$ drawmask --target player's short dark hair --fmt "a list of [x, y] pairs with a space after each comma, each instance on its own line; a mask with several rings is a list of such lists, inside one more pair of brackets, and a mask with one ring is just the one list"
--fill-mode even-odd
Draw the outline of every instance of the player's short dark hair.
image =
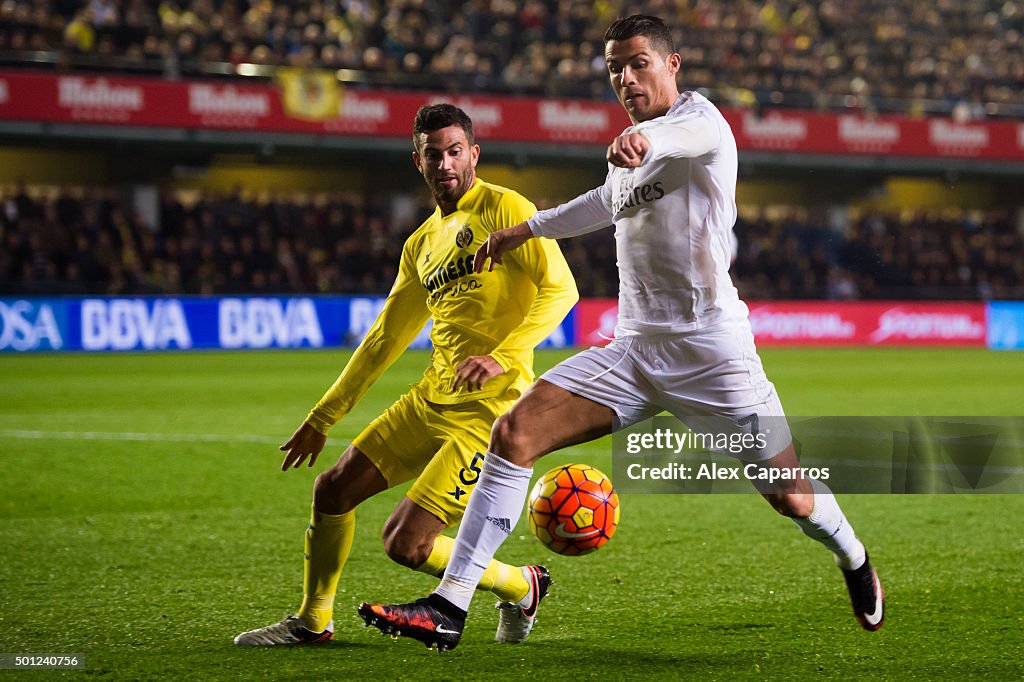
[[468, 115], [460, 108], [448, 103], [440, 103], [422, 106], [417, 112], [414, 120], [413, 135], [414, 146], [418, 146], [418, 139], [420, 134], [427, 134], [450, 126], [457, 125], [463, 129], [470, 144], [475, 144], [475, 139], [472, 121]]
[[637, 14], [624, 18], [618, 18], [609, 26], [604, 35], [604, 42], [613, 41], [622, 41], [639, 36], [646, 37], [651, 47], [655, 49], [661, 55], [666, 57], [677, 51], [670, 31], [658, 17]]

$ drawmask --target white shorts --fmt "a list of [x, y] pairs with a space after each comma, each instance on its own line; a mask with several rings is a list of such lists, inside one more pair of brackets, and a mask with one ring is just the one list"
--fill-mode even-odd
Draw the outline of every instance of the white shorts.
[[543, 379], [572, 393], [609, 407], [615, 414], [614, 430], [623, 429], [665, 411], [697, 430], [693, 423], [705, 417], [724, 419], [756, 428], [759, 420], [767, 418], [766, 446], [754, 452], [744, 452], [742, 459], [756, 462], [774, 456], [790, 444], [791, 438], [783, 408], [772, 383], [767, 379], [757, 352], [749, 322], [727, 323], [696, 332], [651, 336], [631, 336], [614, 339], [607, 347], [592, 347], [564, 361], [542, 375]]

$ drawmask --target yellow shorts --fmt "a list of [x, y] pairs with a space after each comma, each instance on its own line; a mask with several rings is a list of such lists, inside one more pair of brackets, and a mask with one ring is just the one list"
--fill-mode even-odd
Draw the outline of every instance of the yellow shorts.
[[513, 390], [514, 397], [499, 397], [452, 405], [442, 405], [427, 401], [415, 389], [402, 396], [354, 439], [352, 444], [374, 464], [386, 479], [390, 488], [412, 479], [417, 479], [406, 494], [411, 500], [437, 517], [449, 527], [459, 522], [464, 512], [469, 493], [476, 481], [488, 447], [491, 428], [497, 417], [510, 409], [519, 393]]

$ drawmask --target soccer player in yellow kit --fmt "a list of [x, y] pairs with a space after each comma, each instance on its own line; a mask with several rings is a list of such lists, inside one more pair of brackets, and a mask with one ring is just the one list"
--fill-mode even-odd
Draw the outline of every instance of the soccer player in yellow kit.
[[[356, 507], [371, 496], [409, 480], [416, 479], [383, 527], [385, 552], [399, 564], [436, 576], [444, 574], [454, 540], [439, 533], [460, 521], [487, 449], [491, 426], [533, 382], [533, 348], [555, 329], [578, 299], [575, 283], [558, 246], [551, 240], [533, 240], [506, 259], [510, 267], [474, 275], [473, 256], [491, 232], [525, 221], [536, 212], [534, 205], [514, 191], [482, 181], [474, 175], [479, 155], [470, 118], [450, 103], [422, 107], [415, 116], [413, 160], [435, 198], [437, 209], [405, 242], [396, 281], [377, 319], [335, 382], [283, 447], [282, 470], [313, 464], [325, 445], [327, 430], [348, 413], [377, 378], [404, 352], [431, 316], [433, 353], [423, 378], [356, 437], [334, 466], [316, 478], [311, 519], [305, 539], [304, 600], [297, 613], [269, 626], [237, 635], [234, 642], [245, 647], [317, 643], [333, 639], [333, 604], [338, 582], [352, 545]], [[528, 637], [539, 604], [551, 581], [543, 566], [514, 567], [492, 559], [479, 586], [499, 597], [498, 642], [516, 643]]]

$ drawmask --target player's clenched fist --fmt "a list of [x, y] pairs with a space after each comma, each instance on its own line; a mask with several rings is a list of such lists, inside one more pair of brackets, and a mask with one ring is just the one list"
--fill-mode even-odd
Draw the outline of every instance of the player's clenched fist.
[[640, 133], [634, 132], [628, 132], [617, 137], [608, 148], [606, 156], [608, 162], [615, 166], [625, 168], [634, 168], [641, 165], [650, 145], [647, 137]]

